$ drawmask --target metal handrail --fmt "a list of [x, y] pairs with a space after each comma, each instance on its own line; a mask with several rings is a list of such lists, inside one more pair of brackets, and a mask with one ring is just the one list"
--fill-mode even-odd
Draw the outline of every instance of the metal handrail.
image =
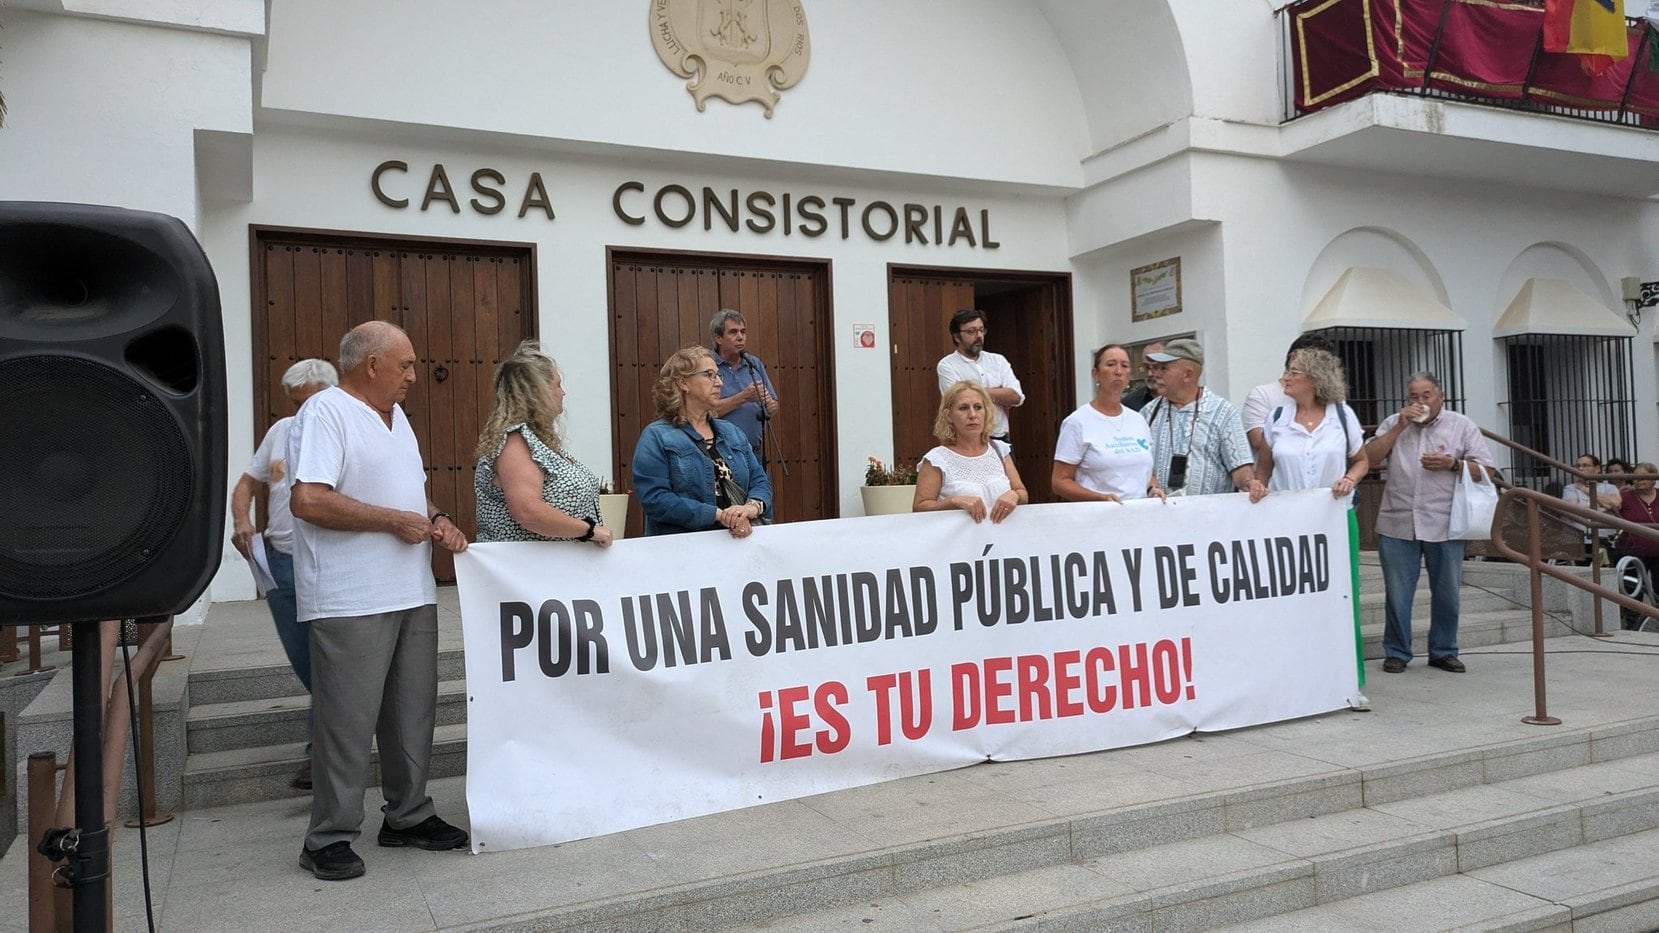
[[[1659, 608], [1629, 597], [1599, 583], [1599, 559], [1592, 563], [1594, 579], [1586, 580], [1542, 559], [1540, 524], [1540, 510], [1581, 519], [1594, 535], [1596, 528], [1607, 527], [1659, 542], [1659, 526], [1628, 521], [1622, 517], [1578, 506], [1530, 488], [1504, 483], [1490, 531], [1490, 542], [1499, 555], [1529, 568], [1531, 597], [1535, 712], [1521, 721], [1538, 725], [1559, 725], [1560, 720], [1547, 714], [1545, 672], [1542, 579], [1545, 575], [1591, 594], [1594, 600], [1598, 634], [1600, 630], [1600, 603], [1604, 598], [1634, 612], [1659, 618]], [[1526, 454], [1578, 478], [1594, 481], [1610, 479], [1632, 479], [1650, 474], [1588, 474], [1483, 427], [1480, 432], [1488, 439]], [[1527, 551], [1511, 548], [1504, 539], [1505, 519], [1511, 505], [1521, 504], [1527, 515]]]

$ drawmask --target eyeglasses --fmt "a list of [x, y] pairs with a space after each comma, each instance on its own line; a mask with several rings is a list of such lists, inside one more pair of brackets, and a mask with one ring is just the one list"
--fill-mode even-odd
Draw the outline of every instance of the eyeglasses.
[[959, 334], [963, 336], [972, 337], [985, 334], [988, 330], [984, 327], [964, 327], [959, 330]]
[[1295, 369], [1286, 369], [1283, 374], [1285, 377], [1292, 377], [1305, 376], [1308, 374], [1304, 371]]
[[718, 382], [723, 379], [718, 369], [708, 369], [699, 371], [689, 374], [693, 376], [702, 376], [707, 378], [712, 382]]

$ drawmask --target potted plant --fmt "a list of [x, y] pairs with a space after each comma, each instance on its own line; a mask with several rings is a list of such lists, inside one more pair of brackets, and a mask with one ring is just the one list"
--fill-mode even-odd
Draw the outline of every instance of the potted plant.
[[876, 457], [868, 457], [868, 465], [861, 493], [866, 515], [899, 514], [911, 512], [914, 499], [917, 471], [914, 465], [897, 464], [891, 469]]
[[625, 491], [614, 491], [610, 480], [601, 481], [599, 493], [600, 511], [603, 523], [611, 532], [614, 539], [619, 540], [625, 537], [625, 532], [629, 507], [630, 494]]

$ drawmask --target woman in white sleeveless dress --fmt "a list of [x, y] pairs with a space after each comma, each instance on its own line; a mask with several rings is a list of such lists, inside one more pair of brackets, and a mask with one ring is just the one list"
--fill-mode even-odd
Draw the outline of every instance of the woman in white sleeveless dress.
[[1018, 506], [1029, 501], [1027, 491], [1005, 446], [990, 439], [997, 430], [996, 409], [985, 389], [976, 382], [964, 380], [954, 383], [944, 392], [934, 426], [934, 435], [943, 443], [929, 451], [920, 462], [914, 503], [914, 511], [965, 510], [977, 524], [987, 517], [998, 524]]

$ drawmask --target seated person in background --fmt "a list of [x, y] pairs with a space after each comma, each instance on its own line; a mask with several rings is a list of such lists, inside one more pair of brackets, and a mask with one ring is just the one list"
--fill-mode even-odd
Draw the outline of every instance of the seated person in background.
[[[1621, 507], [1621, 494], [1619, 488], [1610, 483], [1578, 479], [1564, 487], [1559, 496], [1567, 503], [1609, 514], [1619, 514]], [[1576, 457], [1575, 466], [1581, 472], [1595, 474], [1603, 472], [1599, 459], [1591, 453], [1581, 453]], [[1585, 531], [1587, 544], [1594, 545], [1589, 539], [1589, 529], [1585, 523], [1574, 521], [1574, 525]], [[1614, 537], [1617, 531], [1613, 529], [1601, 529], [1602, 536], [1606, 538]]]
[[[1629, 474], [1633, 472], [1627, 462], [1619, 457], [1611, 457], [1607, 459], [1603, 474]], [[1619, 480], [1615, 479], [1608, 482], [1622, 492], [1630, 486], [1630, 482], [1626, 480]]]
[[[1628, 521], [1659, 526], [1659, 493], [1655, 489], [1655, 476], [1659, 471], [1652, 462], [1640, 462], [1632, 470], [1638, 477], [1622, 495], [1619, 515]], [[1631, 556], [1640, 560], [1647, 569], [1649, 586], [1659, 582], [1659, 541], [1626, 532], [1619, 534], [1617, 552], [1620, 557]], [[1625, 609], [1622, 614], [1624, 628], [1631, 629], [1639, 627], [1644, 617]]]
[[1334, 498], [1350, 498], [1357, 482], [1370, 470], [1358, 417], [1345, 403], [1346, 386], [1340, 359], [1326, 350], [1306, 348], [1293, 351], [1280, 382], [1290, 402], [1268, 414], [1264, 424], [1264, 441], [1258, 453], [1255, 475], [1276, 492], [1329, 487]]
[[1121, 401], [1132, 369], [1126, 348], [1110, 343], [1095, 352], [1091, 373], [1095, 389], [1094, 397], [1063, 420], [1058, 438], [1051, 475], [1051, 485], [1057, 496], [1069, 501], [1119, 501], [1163, 494], [1153, 475], [1148, 427], [1144, 418]]
[[988, 392], [977, 383], [963, 380], [950, 385], [943, 394], [934, 427], [934, 436], [943, 443], [929, 451], [920, 462], [913, 506], [915, 511], [963, 509], [978, 523], [988, 516], [998, 524], [1019, 505], [1028, 502], [1028, 494], [1005, 444], [990, 439], [997, 430], [996, 409]]

